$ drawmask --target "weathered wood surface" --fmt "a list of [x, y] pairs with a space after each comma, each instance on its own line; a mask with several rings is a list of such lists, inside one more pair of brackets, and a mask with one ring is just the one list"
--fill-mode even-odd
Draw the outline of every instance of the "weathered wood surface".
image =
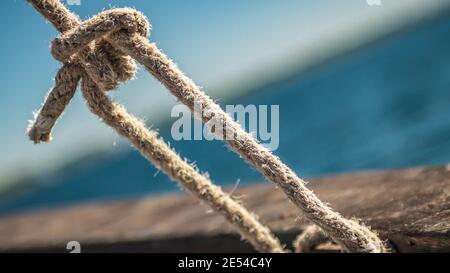
[[[208, 208], [189, 196], [180, 194], [118, 202], [89, 204], [55, 210], [46, 210], [19, 215], [5, 217], [0, 220], [0, 251], [57, 251], [66, 252], [66, 243], [73, 240], [80, 241], [83, 252], [94, 251], [117, 252], [131, 251], [136, 252], [233, 252], [252, 251], [248, 244], [241, 242], [221, 216], [208, 212]], [[433, 168], [415, 169], [343, 175], [311, 180], [308, 186], [316, 192], [321, 199], [329, 203], [338, 211], [349, 217], [356, 217], [379, 232], [380, 236], [388, 242], [395, 251], [404, 252], [424, 251], [429, 252], [450, 252], [450, 167], [434, 167]], [[269, 225], [288, 247], [305, 223], [297, 217], [297, 210], [287, 201], [282, 192], [269, 183], [239, 188], [233, 195], [239, 197], [246, 206], [258, 214], [263, 222]]]

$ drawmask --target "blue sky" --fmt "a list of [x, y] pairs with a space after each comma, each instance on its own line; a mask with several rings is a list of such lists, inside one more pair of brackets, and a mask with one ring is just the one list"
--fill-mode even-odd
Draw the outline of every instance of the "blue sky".
[[[367, 24], [371, 21], [379, 22], [399, 13], [401, 3], [414, 4], [414, 9], [418, 9], [419, 0], [407, 0], [385, 1], [382, 7], [369, 7], [364, 0], [331, 1], [321, 0], [285, 0], [281, 1], [267, 0], [188, 1], [176, 0], [155, 1], [141, 0], [81, 0], [81, 6], [70, 6], [83, 20], [111, 6], [131, 6], [143, 12], [149, 19], [153, 27], [150, 39], [180, 66], [182, 70], [216, 99], [224, 99], [233, 95], [237, 87], [255, 79], [253, 75], [274, 73], [289, 62], [292, 56], [308, 58], [310, 50], [322, 46], [327, 37], [342, 36], [341, 29], [353, 33], [352, 27]], [[33, 174], [54, 168], [92, 149], [101, 148], [114, 150], [121, 147], [114, 144], [121, 139], [88, 111], [79, 93], [55, 128], [53, 143], [34, 146], [25, 135], [26, 121], [32, 118], [32, 111], [38, 109], [43, 99], [53, 83], [53, 78], [60, 64], [50, 56], [48, 44], [58, 33], [29, 5], [22, 0], [0, 0], [0, 22], [3, 27], [3, 40], [0, 44], [1, 75], [0, 108], [1, 123], [0, 132], [0, 188], [17, 175]], [[129, 82], [111, 95], [116, 99], [125, 104], [131, 112], [153, 124], [168, 118], [175, 99], [157, 82], [141, 69], [136, 80]]]

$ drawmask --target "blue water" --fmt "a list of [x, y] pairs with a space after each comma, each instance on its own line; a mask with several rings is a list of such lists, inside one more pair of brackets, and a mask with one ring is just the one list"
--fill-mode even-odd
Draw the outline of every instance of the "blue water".
[[[280, 148], [274, 152], [300, 175], [309, 177], [335, 173], [369, 169], [384, 169], [449, 163], [450, 156], [450, 17], [442, 17], [335, 60], [315, 69], [261, 88], [247, 96], [226, 103], [235, 104], [280, 104]], [[35, 188], [0, 203], [0, 213], [8, 213], [43, 207], [65, 205], [85, 201], [127, 198], [177, 190], [181, 190], [163, 174], [159, 172], [132, 149], [119, 153], [103, 154], [94, 159], [84, 161], [66, 169], [37, 178]], [[193, 141], [172, 141], [168, 125], [160, 132], [181, 155], [190, 158], [203, 171], [208, 171], [213, 181], [222, 184], [261, 182], [263, 178], [253, 169], [227, 148], [223, 142]]]

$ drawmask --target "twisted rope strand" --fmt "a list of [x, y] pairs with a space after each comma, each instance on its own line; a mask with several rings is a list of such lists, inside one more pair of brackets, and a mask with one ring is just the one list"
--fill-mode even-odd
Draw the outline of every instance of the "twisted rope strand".
[[46, 142], [51, 141], [51, 137], [50, 133], [57, 120], [62, 114], [66, 107], [74, 96], [78, 83], [81, 78], [81, 74], [78, 69], [74, 69], [74, 64], [64, 64], [62, 68], [57, 73], [54, 86], [46, 98], [44, 104], [28, 129], [28, 133], [31, 140], [37, 143], [42, 141]]
[[[262, 225], [255, 216], [234, 200], [197, 171], [188, 163], [179, 157], [163, 140], [158, 137], [156, 132], [148, 130], [142, 122], [127, 112], [122, 106], [111, 101], [104, 92], [115, 88], [120, 82], [128, 80], [133, 76], [136, 67], [132, 59], [113, 47], [103, 39], [92, 40], [78, 47], [76, 51], [70, 54], [63, 54], [58, 59], [64, 63], [57, 75], [54, 87], [47, 98], [34, 123], [29, 129], [29, 136], [34, 142], [47, 141], [51, 140], [50, 131], [74, 94], [78, 81], [82, 80], [81, 89], [91, 111], [98, 116], [107, 124], [112, 127], [121, 135], [129, 139], [132, 144], [146, 158], [165, 173], [226, 218], [239, 232], [246, 239], [260, 252], [284, 252], [283, 248], [268, 228]], [[32, 5], [61, 31], [69, 32], [80, 24], [78, 18], [71, 14], [58, 0], [28, 0]], [[110, 12], [116, 15], [117, 23], [130, 23], [141, 28], [133, 29], [143, 35], [147, 35], [149, 27], [144, 16], [136, 11], [128, 9], [120, 9]]]

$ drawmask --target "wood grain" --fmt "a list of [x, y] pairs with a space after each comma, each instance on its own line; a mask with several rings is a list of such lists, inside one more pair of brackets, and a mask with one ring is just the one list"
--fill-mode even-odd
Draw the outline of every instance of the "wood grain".
[[[107, 203], [93, 203], [52, 210], [43, 210], [0, 218], [0, 251], [33, 251], [66, 252], [65, 246], [68, 241], [76, 240], [81, 243], [83, 252], [240, 252], [252, 251], [249, 245], [241, 241], [219, 214], [208, 213], [208, 208], [186, 194], [172, 194], [163, 196]], [[446, 167], [423, 168], [340, 175], [316, 179], [312, 179], [308, 186], [335, 209], [348, 217], [358, 218], [377, 231], [396, 252], [450, 252], [450, 168]], [[260, 219], [272, 229], [289, 248], [292, 241], [306, 223], [300, 219], [295, 208], [284, 196], [282, 192], [269, 183], [265, 183], [240, 188], [232, 194], [239, 199], [250, 209], [260, 215]]]

